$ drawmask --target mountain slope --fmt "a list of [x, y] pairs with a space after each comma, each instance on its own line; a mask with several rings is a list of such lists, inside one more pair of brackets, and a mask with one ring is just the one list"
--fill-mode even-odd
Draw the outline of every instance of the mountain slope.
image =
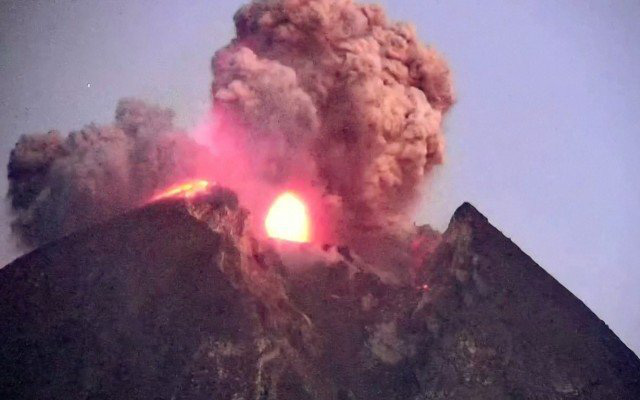
[[[220, 252], [221, 236], [188, 214], [181, 204], [159, 204], [127, 215], [45, 246], [7, 266], [0, 272], [0, 291], [4, 299], [0, 308], [1, 353], [0, 398], [110, 399], [117, 398], [155, 399], [175, 396], [182, 386], [197, 355], [225, 346], [230, 337], [251, 343], [259, 325], [247, 295], [234, 288], [224, 274], [212, 266], [212, 257]], [[238, 389], [235, 385], [230, 393], [224, 382], [213, 382], [217, 394], [232, 396]], [[247, 363], [227, 372], [248, 377], [255, 374]], [[258, 359], [257, 351], [246, 356]]]
[[400, 276], [412, 275], [413, 281], [391, 281], [349, 249], [327, 247], [322, 255], [301, 247], [293, 258], [253, 239], [244, 228], [245, 214], [232, 194], [218, 189], [203, 199], [157, 203], [37, 249], [0, 270], [0, 398], [110, 399], [115, 398], [158, 399], [567, 399], [640, 398], [640, 361], [593, 313], [467, 204], [458, 209], [444, 235], [422, 230], [414, 237], [426, 250], [406, 257], [413, 263], [386, 268], [404, 268]]
[[433, 333], [423, 350], [431, 358], [425, 367], [425, 375], [432, 377], [424, 385], [447, 389], [450, 398], [499, 398], [532, 399], [578, 398], [582, 399], [635, 398], [640, 397], [640, 361], [594, 313], [497, 230], [472, 205], [464, 204], [456, 212], [439, 248], [421, 273], [433, 289], [423, 314]]

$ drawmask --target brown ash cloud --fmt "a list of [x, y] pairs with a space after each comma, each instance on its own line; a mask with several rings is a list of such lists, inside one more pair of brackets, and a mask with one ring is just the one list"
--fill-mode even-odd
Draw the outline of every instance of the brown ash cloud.
[[211, 133], [211, 151], [207, 151], [173, 126], [173, 112], [129, 98], [118, 103], [114, 123], [102, 126], [91, 124], [66, 136], [56, 131], [22, 136], [12, 152], [8, 167], [9, 199], [13, 213], [12, 230], [26, 247], [36, 246], [142, 204], [156, 192], [183, 179], [210, 178], [238, 192], [241, 202], [257, 213], [258, 220], [271, 193], [291, 183], [313, 185], [313, 203], [321, 204], [336, 241], [344, 241], [372, 228], [391, 232], [405, 226], [407, 211], [418, 197], [418, 188], [430, 171], [444, 160], [443, 118], [454, 102], [449, 68], [438, 53], [420, 42], [413, 27], [389, 21], [380, 6], [355, 4], [352, 0], [257, 0], [241, 8], [235, 15], [236, 37], [213, 57], [212, 109], [220, 124]]
[[420, 42], [413, 27], [408, 24], [389, 22], [380, 6], [358, 4], [350, 0], [268, 0], [251, 2], [235, 14], [236, 36], [227, 47], [217, 52], [212, 62], [214, 77], [212, 92], [215, 108], [231, 116], [242, 129], [253, 154], [261, 154], [255, 168], [278, 169], [274, 175], [281, 179], [295, 179], [303, 171], [317, 181], [328, 196], [334, 197], [341, 206], [341, 226], [345, 230], [401, 225], [402, 217], [418, 195], [418, 187], [433, 167], [444, 162], [443, 117], [454, 102], [449, 68], [438, 53]]

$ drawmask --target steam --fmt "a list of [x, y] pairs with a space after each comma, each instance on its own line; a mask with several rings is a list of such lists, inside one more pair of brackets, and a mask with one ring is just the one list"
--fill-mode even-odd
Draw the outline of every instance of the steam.
[[267, 0], [253, 2], [239, 10], [235, 17], [237, 36], [228, 46], [217, 53], [212, 62], [215, 77], [212, 87], [214, 107], [242, 127], [244, 143], [255, 156], [253, 167], [275, 182], [311, 176], [325, 194], [341, 204], [340, 226], [348, 232], [358, 228], [390, 227], [401, 223], [403, 213], [416, 197], [419, 184], [434, 166], [443, 162], [444, 141], [441, 120], [454, 101], [448, 67], [435, 51], [421, 44], [411, 26], [388, 22], [381, 8], [374, 5], [359, 5], [350, 0]]
[[125, 99], [118, 103], [114, 124], [105, 126], [89, 125], [65, 137], [55, 130], [42, 134], [23, 135], [12, 151], [8, 167], [9, 187], [9, 196], [14, 214], [12, 230], [27, 247], [39, 245], [139, 205], [156, 191], [178, 180], [194, 176], [199, 166], [198, 158], [206, 157], [205, 150], [194, 143], [184, 134], [176, 134], [172, 121], [174, 115], [171, 111], [146, 104], [139, 100]]

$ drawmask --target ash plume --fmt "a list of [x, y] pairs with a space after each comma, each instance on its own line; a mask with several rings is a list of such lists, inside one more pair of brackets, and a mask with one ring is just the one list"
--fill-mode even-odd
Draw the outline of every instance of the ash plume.
[[102, 126], [91, 124], [66, 136], [56, 131], [22, 136], [11, 153], [8, 169], [9, 187], [8, 195], [14, 215], [11, 228], [22, 244], [28, 247], [39, 245], [141, 204], [157, 190], [163, 188], [177, 180], [191, 177], [197, 172], [199, 156], [205, 157], [205, 149], [194, 143], [187, 135], [178, 133], [173, 125], [173, 112], [132, 99], [123, 99], [118, 103], [113, 124]]
[[22, 136], [12, 152], [8, 169], [10, 201], [14, 215], [11, 228], [23, 244], [34, 247], [144, 203], [157, 191], [184, 179], [208, 178], [237, 192], [242, 203], [260, 219], [274, 193], [294, 183], [305, 192], [305, 200], [320, 211], [313, 222], [322, 229], [322, 240], [349, 242], [350, 237], [362, 237], [365, 231], [397, 232], [406, 226], [407, 209], [417, 197], [420, 184], [433, 167], [443, 162], [444, 142], [442, 119], [454, 101], [448, 66], [436, 52], [420, 43], [412, 26], [388, 21], [379, 5], [359, 5], [351, 0], [257, 0], [241, 8], [235, 15], [236, 37], [213, 57], [212, 109], [215, 122], [206, 128], [210, 149], [203, 148], [173, 126], [173, 112], [130, 99], [119, 102], [113, 124], [102, 126], [92, 124], [66, 136], [56, 131]]
[[254, 166], [274, 181], [290, 179], [310, 174], [326, 194], [341, 204], [340, 225], [348, 231], [358, 228], [395, 226], [399, 224], [402, 214], [416, 197], [419, 185], [432, 167], [443, 162], [444, 140], [441, 121], [454, 100], [448, 66], [436, 52], [420, 43], [412, 26], [389, 22], [381, 8], [375, 5], [360, 5], [350, 0], [266, 0], [253, 2], [241, 8], [235, 15], [236, 36], [227, 47], [217, 52], [212, 61], [214, 76], [212, 87], [214, 107], [242, 127], [243, 138], [256, 158]]

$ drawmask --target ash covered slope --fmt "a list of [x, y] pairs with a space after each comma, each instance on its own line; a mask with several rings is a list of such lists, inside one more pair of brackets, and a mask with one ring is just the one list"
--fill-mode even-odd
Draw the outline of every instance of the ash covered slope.
[[152, 205], [38, 249], [0, 271], [0, 369], [0, 398], [279, 399], [614, 399], [640, 398], [640, 361], [589, 309], [539, 267], [468, 204], [460, 207], [436, 248], [416, 272], [418, 284], [390, 284], [345, 250], [342, 259], [318, 262], [297, 273], [294, 264], [285, 269], [278, 254], [252, 240], [242, 228], [243, 214], [232, 194], [220, 192], [197, 204], [174, 202]]

